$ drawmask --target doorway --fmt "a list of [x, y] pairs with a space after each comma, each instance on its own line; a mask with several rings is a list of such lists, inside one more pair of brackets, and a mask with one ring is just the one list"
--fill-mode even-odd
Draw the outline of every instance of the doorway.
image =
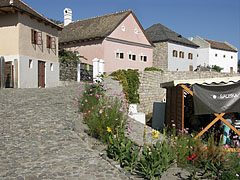
[[45, 62], [41, 61], [38, 61], [38, 87], [45, 88]]

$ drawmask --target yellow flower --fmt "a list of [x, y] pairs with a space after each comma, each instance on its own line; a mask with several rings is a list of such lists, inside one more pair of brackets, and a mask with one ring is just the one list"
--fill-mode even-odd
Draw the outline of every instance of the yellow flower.
[[152, 133], [152, 137], [156, 138], [160, 138], [159, 137], [160, 132], [155, 130], [153, 130]]
[[110, 132], [111, 132], [111, 128], [107, 126], [107, 131]]

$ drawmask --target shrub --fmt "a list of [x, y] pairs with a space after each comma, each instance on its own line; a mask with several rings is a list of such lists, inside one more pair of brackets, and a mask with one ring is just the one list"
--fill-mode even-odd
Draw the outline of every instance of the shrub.
[[122, 99], [121, 99], [117, 97], [106, 97], [103, 92], [103, 88], [100, 83], [95, 83], [97, 84], [90, 83], [90, 85], [87, 85], [84, 91], [84, 94], [79, 101], [79, 107], [81, 112], [83, 112], [84, 120], [84, 122], [88, 125], [89, 129], [89, 133], [93, 136], [99, 139], [104, 142], [108, 141], [108, 136], [107, 127], [109, 127], [113, 133], [115, 133], [117, 128], [121, 127], [124, 128], [126, 123], [127, 116], [126, 112], [126, 108], [122, 106], [122, 105], [124, 101], [123, 96]]
[[139, 103], [139, 96], [138, 91], [140, 82], [139, 79], [139, 74], [137, 71], [133, 70], [118, 70], [110, 74], [110, 76], [113, 76], [115, 80], [119, 80], [122, 85], [124, 94], [126, 95], [126, 99], [127, 99], [129, 103]]
[[158, 71], [163, 72], [163, 70], [159, 68], [151, 67], [147, 67], [143, 70], [146, 71]]

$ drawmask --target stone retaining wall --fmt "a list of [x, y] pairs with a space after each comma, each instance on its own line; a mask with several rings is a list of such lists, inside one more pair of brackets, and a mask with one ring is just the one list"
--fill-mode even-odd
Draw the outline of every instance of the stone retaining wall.
[[60, 67], [60, 81], [77, 81], [77, 63], [75, 62], [68, 61], [70, 62], [60, 62], [59, 69]]
[[140, 103], [138, 106], [138, 112], [143, 112], [146, 114], [152, 113], [153, 111], [153, 103], [156, 102], [162, 102], [164, 101], [166, 97], [165, 93], [166, 89], [160, 88], [160, 83], [176, 80], [195, 79], [208, 78], [227, 77], [240, 76], [240, 74], [236, 73], [230, 74], [232, 73], [228, 73], [206, 72], [178, 72], [180, 71], [175, 72], [171, 71], [167, 72], [149, 71], [143, 71], [139, 73], [140, 85], [138, 93], [139, 92]]

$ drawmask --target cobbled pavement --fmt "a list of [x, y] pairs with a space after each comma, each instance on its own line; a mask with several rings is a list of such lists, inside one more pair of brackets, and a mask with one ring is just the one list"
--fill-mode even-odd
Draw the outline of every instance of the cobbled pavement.
[[[100, 155], [100, 151], [94, 149], [92, 144], [97, 143], [83, 131], [87, 128], [80, 120], [81, 116], [74, 101], [80, 91], [81, 92], [84, 85], [74, 85], [66, 87], [61, 87], [41, 89], [0, 89], [0, 180], [10, 180], [14, 179], [21, 180], [39, 180], [43, 179], [72, 180], [81, 180], [124, 179], [132, 179], [128, 175], [117, 168]], [[81, 122], [78, 125], [78, 133], [76, 130], [76, 122]]]

